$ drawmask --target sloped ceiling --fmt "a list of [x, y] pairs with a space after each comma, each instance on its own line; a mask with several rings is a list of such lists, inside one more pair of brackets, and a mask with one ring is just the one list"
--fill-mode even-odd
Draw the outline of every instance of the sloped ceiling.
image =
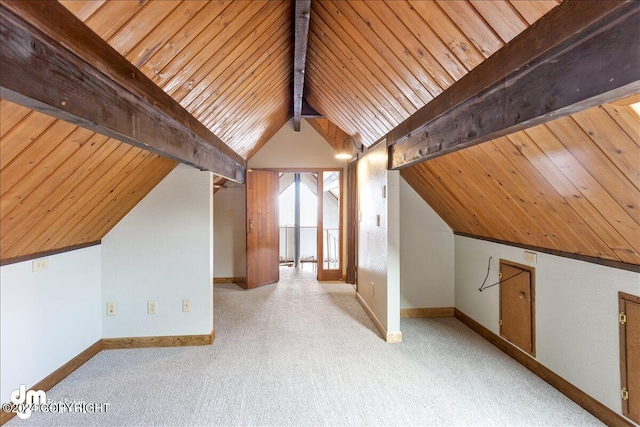
[[629, 106], [605, 105], [594, 108], [404, 169], [400, 173], [455, 231], [501, 240], [640, 265], [640, 116]]
[[309, 37], [305, 97], [312, 106], [340, 128], [368, 146], [380, 139], [388, 132], [458, 80], [555, 6], [557, 1], [489, 1], [483, 0], [461, 1], [413, 1], [323, 1], [313, 1]]
[[[639, 264], [638, 221], [638, 119], [628, 107], [604, 106], [403, 170], [402, 174], [456, 231]], [[310, 121], [332, 146], [339, 146], [348, 134], [369, 146], [471, 70], [559, 3], [554, 0], [441, 0], [337, 1], [313, 0], [307, 58], [305, 99], [328, 120]], [[64, 1], [60, 2], [161, 87], [233, 149], [248, 159], [286, 123], [291, 114], [292, 32], [292, 0], [255, 1], [183, 1]], [[174, 167], [176, 163], [3, 101], [0, 114], [2, 136], [0, 159], [0, 259], [11, 258], [98, 240]]]

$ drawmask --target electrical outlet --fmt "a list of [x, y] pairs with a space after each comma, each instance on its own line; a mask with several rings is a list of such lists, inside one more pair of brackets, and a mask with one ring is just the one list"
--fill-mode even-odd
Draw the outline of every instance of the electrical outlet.
[[148, 307], [147, 305], [148, 313], [149, 314], [157, 314], [157, 305], [156, 301], [148, 301]]
[[114, 302], [107, 302], [107, 316], [116, 316], [117, 312], [117, 304]]
[[231, 217], [235, 217], [235, 211], [234, 209], [230, 209], [228, 212], [228, 217], [233, 218]]
[[37, 272], [45, 270], [48, 268], [48, 259], [46, 258], [43, 258], [35, 260], [32, 263], [32, 270], [33, 272]]
[[182, 311], [185, 312], [190, 312], [191, 304], [189, 299], [183, 299], [182, 302]]
[[536, 264], [537, 260], [537, 254], [533, 252], [527, 251], [525, 251], [524, 254], [524, 261], [529, 263]]
[[381, 225], [381, 217], [378, 213], [378, 215], [376, 215], [376, 223], [379, 228]]

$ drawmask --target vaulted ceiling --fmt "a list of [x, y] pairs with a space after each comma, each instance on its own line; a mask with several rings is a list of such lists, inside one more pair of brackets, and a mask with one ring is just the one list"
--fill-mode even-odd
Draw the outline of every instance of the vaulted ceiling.
[[[403, 175], [455, 230], [490, 237], [640, 264], [638, 256], [638, 161], [634, 162], [638, 143], [637, 116], [628, 108], [608, 106], [535, 128], [404, 170]], [[466, 74], [558, 4], [557, 0], [429, 0], [343, 1], [312, 0], [305, 80], [305, 100], [325, 118], [309, 121], [336, 149], [349, 134], [368, 147]], [[251, 1], [175, 1], [65, 0], [59, 2], [246, 160], [262, 147], [291, 117], [293, 52], [293, 2], [289, 0]], [[175, 166], [175, 162], [3, 100], [0, 111], [2, 139], [0, 161], [0, 256], [2, 260], [99, 240]], [[496, 216], [484, 208], [495, 201]], [[579, 175], [569, 177], [567, 161]], [[590, 119], [603, 121], [596, 130]], [[536, 219], [526, 218], [525, 212], [534, 212]], [[592, 230], [596, 237], [587, 237], [586, 230]], [[618, 146], [621, 137], [626, 149]]]

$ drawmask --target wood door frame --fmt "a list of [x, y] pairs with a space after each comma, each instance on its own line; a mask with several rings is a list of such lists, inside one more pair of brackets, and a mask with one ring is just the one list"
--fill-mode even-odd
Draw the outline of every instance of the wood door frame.
[[[500, 337], [504, 339], [512, 345], [513, 345], [525, 353], [535, 358], [536, 356], [536, 318], [535, 314], [536, 310], [535, 301], [535, 267], [530, 266], [503, 259], [499, 259], [499, 271], [501, 274], [502, 265], [506, 265], [515, 268], [529, 272], [530, 276], [531, 309], [531, 352], [522, 349], [509, 341], [502, 333], [502, 321], [500, 325], [499, 332]], [[502, 278], [500, 278], [499, 307], [499, 318], [502, 319]]]
[[[318, 193], [317, 248], [318, 253], [317, 256], [317, 281], [340, 280], [344, 280], [343, 270], [344, 264], [343, 256], [344, 224], [343, 200], [344, 196], [344, 181], [345, 169], [338, 167], [316, 168], [289, 168], [251, 168], [247, 170], [268, 171], [282, 173], [318, 173], [318, 185], [317, 189]], [[330, 274], [328, 278], [322, 268], [322, 252], [323, 248], [322, 243], [322, 199], [320, 196], [322, 191], [322, 183], [320, 179], [321, 172], [330, 172], [336, 171], [340, 172], [340, 206], [339, 213], [340, 218], [339, 227], [340, 227], [339, 234], [339, 258], [340, 262], [338, 270], [328, 270], [331, 272], [336, 271], [336, 275]]]
[[[626, 337], [626, 324], [619, 323], [620, 361], [621, 384], [621, 388], [628, 388], [627, 378]], [[626, 302], [629, 301], [635, 303], [640, 304], [640, 296], [638, 296], [622, 292], [618, 292], [619, 308], [620, 313], [626, 313]], [[640, 423], [640, 419], [631, 418], [629, 411], [629, 401], [621, 398], [622, 406], [622, 414], [626, 417], [637, 423]]]
[[[335, 168], [323, 170], [319, 172], [318, 187], [318, 236], [317, 240], [318, 244], [318, 281], [325, 281], [340, 280], [344, 279], [343, 274], [343, 239], [344, 235], [343, 212], [343, 205], [344, 201], [343, 197], [344, 171], [342, 168]], [[340, 191], [339, 200], [339, 265], [337, 270], [324, 270], [323, 266], [324, 262], [324, 243], [323, 236], [324, 232], [323, 221], [323, 210], [324, 206], [323, 199], [323, 186], [324, 180], [320, 178], [320, 173], [325, 172], [334, 172], [336, 171], [340, 172], [339, 177], [339, 187]]]

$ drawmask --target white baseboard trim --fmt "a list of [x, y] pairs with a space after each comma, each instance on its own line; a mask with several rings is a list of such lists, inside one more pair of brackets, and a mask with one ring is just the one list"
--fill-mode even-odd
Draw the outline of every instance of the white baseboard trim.
[[384, 340], [388, 343], [397, 343], [402, 342], [402, 333], [399, 331], [395, 331], [389, 332], [384, 325], [380, 321], [358, 292], [356, 292], [356, 297], [359, 302], [378, 330]]

